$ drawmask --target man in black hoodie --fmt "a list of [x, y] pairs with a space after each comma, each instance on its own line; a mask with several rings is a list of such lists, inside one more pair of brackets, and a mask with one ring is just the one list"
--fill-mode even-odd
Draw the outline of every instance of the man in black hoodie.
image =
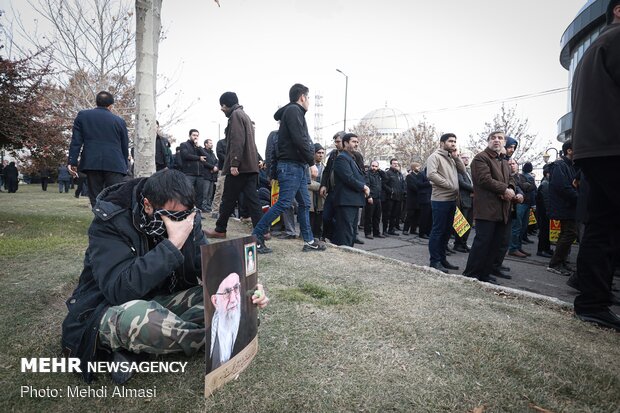
[[280, 187], [278, 200], [261, 219], [254, 229], [253, 234], [258, 240], [257, 253], [268, 253], [272, 251], [264, 245], [264, 235], [268, 230], [272, 222], [286, 210], [292, 203], [295, 198], [298, 203], [298, 219], [304, 243], [303, 251], [326, 250], [325, 244], [315, 239], [311, 229], [309, 218], [310, 198], [307, 186], [311, 178], [318, 177], [318, 170], [314, 162], [314, 145], [309, 135], [305, 117], [309, 104], [309, 89], [301, 84], [294, 84], [289, 91], [290, 103], [277, 111], [274, 116], [275, 120], [281, 122], [278, 134], [278, 143], [277, 176]]
[[590, 186], [588, 194], [588, 218], [580, 245], [577, 261], [578, 284], [581, 292], [574, 301], [575, 314], [580, 319], [620, 331], [620, 317], [611, 311], [613, 270], [620, 243], [620, 231], [618, 227], [617, 213], [620, 208], [620, 195], [616, 171], [620, 158], [620, 146], [618, 142], [618, 135], [620, 128], [620, 46], [620, 0], [611, 0], [608, 4], [606, 15], [607, 25], [586, 51], [575, 72], [572, 88], [573, 128], [573, 159], [587, 179]]

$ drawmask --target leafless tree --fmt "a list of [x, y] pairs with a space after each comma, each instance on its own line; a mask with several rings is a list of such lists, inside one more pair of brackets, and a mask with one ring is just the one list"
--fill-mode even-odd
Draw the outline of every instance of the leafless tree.
[[424, 164], [429, 155], [438, 147], [438, 139], [436, 130], [434, 125], [429, 123], [425, 119], [415, 126], [400, 134], [395, 141], [395, 154], [403, 166], [408, 167], [413, 162], [417, 162]]
[[367, 122], [360, 122], [351, 129], [351, 133], [357, 134], [359, 141], [358, 151], [362, 154], [366, 163], [369, 163], [374, 160], [378, 159], [387, 152], [391, 152], [391, 148], [389, 148], [389, 144], [384, 136], [381, 135], [375, 126]]
[[529, 120], [518, 116], [516, 112], [516, 107], [508, 107], [502, 105], [499, 113], [496, 114], [492, 122], [485, 123], [484, 129], [476, 135], [470, 135], [470, 141], [467, 147], [475, 154], [483, 150], [487, 147], [487, 139], [490, 132], [499, 131], [503, 132], [508, 136], [518, 140], [518, 146], [517, 150], [513, 156], [520, 164], [527, 162], [531, 162], [535, 167], [543, 164], [544, 162], [541, 156], [542, 152], [551, 144], [551, 139], [540, 138], [535, 134], [529, 133]]

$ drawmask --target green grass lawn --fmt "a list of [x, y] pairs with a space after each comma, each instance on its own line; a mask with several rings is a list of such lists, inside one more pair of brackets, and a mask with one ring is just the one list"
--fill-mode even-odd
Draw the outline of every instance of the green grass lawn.
[[[275, 253], [259, 258], [260, 280], [265, 284], [272, 303], [262, 312], [259, 333], [260, 352], [247, 371], [207, 400], [203, 399], [204, 377], [204, 354], [189, 358], [180, 355], [161, 359], [189, 361], [185, 374], [138, 374], [125, 386], [129, 389], [155, 389], [157, 395], [147, 398], [110, 397], [115, 386], [107, 376], [100, 375], [92, 389], [107, 388], [108, 398], [21, 397], [22, 386], [43, 389], [87, 388], [76, 375], [68, 373], [20, 373], [21, 357], [57, 357], [60, 351], [60, 325], [66, 312], [64, 301], [76, 284], [87, 244], [86, 232], [92, 217], [87, 198], [76, 199], [70, 194], [58, 194], [52, 185], [45, 193], [37, 185], [23, 186], [17, 194], [0, 194], [0, 412], [89, 412], [94, 411], [207, 412], [465, 412], [480, 408], [486, 412], [598, 412], [620, 412], [620, 334], [577, 321], [568, 310], [545, 302], [498, 292], [479, 283], [457, 277], [446, 277], [428, 269], [333, 248], [321, 253], [301, 253], [301, 240], [269, 242]], [[240, 236], [250, 232], [245, 225], [231, 221], [229, 236]], [[205, 225], [214, 226], [210, 218]]]

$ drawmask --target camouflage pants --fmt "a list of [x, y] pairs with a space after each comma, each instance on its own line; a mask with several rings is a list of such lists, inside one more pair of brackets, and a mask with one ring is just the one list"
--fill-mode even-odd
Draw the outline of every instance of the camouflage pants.
[[143, 352], [154, 354], [164, 354], [178, 352], [183, 352], [189, 356], [204, 346], [205, 342], [203, 289], [201, 285], [183, 291], [169, 295], [156, 296], [151, 301], [139, 300], [130, 301], [121, 305], [111, 307], [104, 313], [99, 328], [99, 344], [112, 350], [125, 349], [138, 353]]

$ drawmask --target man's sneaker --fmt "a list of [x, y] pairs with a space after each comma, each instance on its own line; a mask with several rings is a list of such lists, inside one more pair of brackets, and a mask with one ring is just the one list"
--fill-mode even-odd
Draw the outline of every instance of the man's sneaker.
[[557, 265], [559, 266], [551, 266], [547, 267], [547, 271], [552, 272], [552, 273], [564, 276], [571, 276], [572, 272], [568, 269], [566, 268], [562, 265]]
[[316, 239], [314, 239], [312, 243], [304, 242], [304, 245], [302, 250], [303, 252], [312, 251], [323, 251], [327, 248], [326, 247], [325, 243], [320, 241]]

